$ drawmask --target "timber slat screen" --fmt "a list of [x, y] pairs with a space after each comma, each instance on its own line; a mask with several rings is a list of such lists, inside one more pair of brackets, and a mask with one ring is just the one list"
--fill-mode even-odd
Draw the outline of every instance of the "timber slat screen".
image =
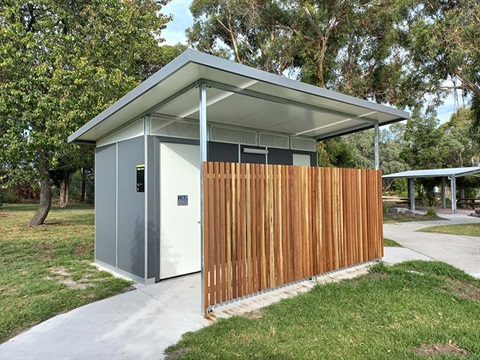
[[381, 173], [374, 170], [307, 167], [272, 165], [204, 162], [203, 166], [204, 196], [204, 298], [205, 308], [233, 299], [337, 269], [383, 257]]

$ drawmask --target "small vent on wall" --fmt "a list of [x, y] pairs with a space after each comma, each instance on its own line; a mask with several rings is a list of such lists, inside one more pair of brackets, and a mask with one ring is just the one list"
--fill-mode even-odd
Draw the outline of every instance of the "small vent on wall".
[[284, 148], [288, 149], [289, 147], [289, 137], [285, 135], [274, 134], [266, 133], [259, 133], [259, 145], [269, 147]]
[[216, 141], [230, 143], [250, 145], [257, 145], [257, 135], [255, 131], [252, 131], [240, 129], [215, 126], [212, 125], [210, 128], [210, 141]]
[[151, 134], [156, 135], [170, 137], [182, 138], [193, 139], [199, 139], [199, 124], [180, 120], [175, 121], [169, 120], [165, 120], [156, 118], [152, 118], [151, 125]]
[[316, 151], [316, 140], [314, 139], [309, 138], [291, 137], [291, 149], [295, 150], [312, 151]]

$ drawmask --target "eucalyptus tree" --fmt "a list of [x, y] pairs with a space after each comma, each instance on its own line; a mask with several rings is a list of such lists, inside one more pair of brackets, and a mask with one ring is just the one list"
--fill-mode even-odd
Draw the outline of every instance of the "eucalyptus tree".
[[40, 183], [40, 205], [29, 225], [43, 224], [51, 205], [51, 182], [50, 173], [69, 151], [66, 142], [67, 136], [132, 88], [161, 66], [162, 50], [159, 45], [162, 41], [161, 33], [170, 19], [160, 13], [166, 2], [153, 0], [133, 1], [128, 0], [88, 1], [74, 0], [66, 2], [51, 0], [27, 1], [19, 0], [1, 2], [0, 11], [0, 127], [6, 130], [0, 134], [0, 160], [8, 171], [8, 179], [15, 181], [16, 175], [27, 174]]

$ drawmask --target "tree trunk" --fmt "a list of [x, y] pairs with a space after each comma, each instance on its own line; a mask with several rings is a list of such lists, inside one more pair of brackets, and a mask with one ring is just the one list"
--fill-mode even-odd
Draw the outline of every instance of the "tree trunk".
[[42, 225], [44, 222], [49, 212], [51, 206], [52, 196], [50, 180], [50, 175], [49, 171], [48, 166], [45, 161], [42, 161], [42, 164], [39, 165], [40, 179], [40, 199], [39, 206], [35, 214], [28, 224], [30, 226]]
[[60, 194], [59, 205], [61, 208], [65, 208], [68, 206], [69, 198], [69, 197], [70, 175], [67, 175], [61, 180], [60, 185]]
[[65, 203], [66, 203], [65, 207], [68, 206], [69, 202], [69, 192], [71, 181], [71, 175], [69, 175], [66, 179], [65, 199]]
[[60, 185], [59, 204], [59, 205], [61, 208], [65, 208], [67, 206], [66, 197], [66, 180], [65, 178], [61, 180]]
[[80, 202], [85, 202], [86, 192], [86, 181], [87, 179], [86, 172], [85, 168], [81, 168], [82, 181], [81, 186], [81, 191]]

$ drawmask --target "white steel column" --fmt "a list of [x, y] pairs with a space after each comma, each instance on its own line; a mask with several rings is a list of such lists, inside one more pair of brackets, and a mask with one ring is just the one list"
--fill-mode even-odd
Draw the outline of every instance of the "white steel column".
[[445, 177], [443, 177], [442, 180], [442, 208], [445, 209], [446, 209], [446, 184]]
[[453, 175], [450, 179], [451, 183], [451, 200], [452, 214], [455, 214], [456, 212], [456, 179]]
[[148, 241], [149, 235], [148, 228], [149, 212], [148, 214], [149, 199], [148, 192], [149, 188], [148, 177], [149, 171], [148, 160], [148, 136], [150, 132], [150, 116], [144, 116], [144, 258], [144, 276], [145, 284], [149, 283], [148, 282], [148, 252], [149, 250], [148, 245]]
[[375, 170], [379, 170], [380, 168], [380, 163], [379, 144], [379, 126], [378, 122], [375, 122], [374, 126], [375, 138], [374, 143], [375, 141]]
[[205, 278], [204, 269], [204, 220], [205, 222], [204, 216], [203, 181], [203, 164], [207, 159], [207, 102], [206, 104], [207, 90], [206, 85], [201, 83], [199, 87], [199, 115], [200, 137], [200, 186], [200, 206], [201, 216], [200, 223], [201, 255], [201, 304], [201, 312], [204, 313], [205, 306], [204, 301], [204, 276]]
[[410, 201], [410, 209], [413, 211], [415, 211], [415, 193], [414, 184], [414, 180], [413, 178], [409, 178], [408, 181], [409, 186], [408, 189], [409, 192], [408, 196]]

